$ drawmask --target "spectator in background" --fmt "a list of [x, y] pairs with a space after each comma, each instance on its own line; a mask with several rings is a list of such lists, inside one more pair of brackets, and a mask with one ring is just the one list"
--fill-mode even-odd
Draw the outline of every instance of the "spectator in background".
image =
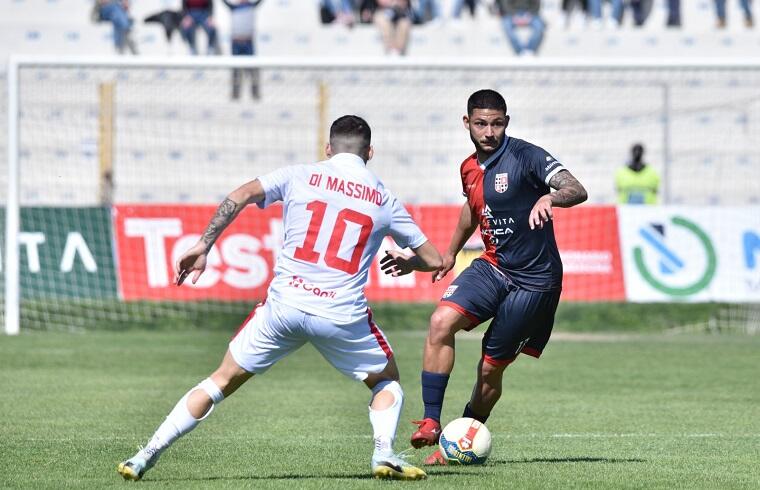
[[[255, 56], [255, 8], [264, 0], [223, 0], [225, 4], [231, 11], [230, 25], [231, 43], [231, 55], [236, 56]], [[240, 98], [240, 93], [243, 76], [247, 74], [251, 79], [251, 97], [257, 101], [260, 97], [259, 69], [248, 69], [234, 68], [232, 74], [232, 99], [236, 100]]]
[[[717, 17], [717, 28], [722, 29], [726, 27], [726, 0], [715, 0], [715, 5]], [[754, 24], [751, 5], [751, 0], [739, 0], [740, 5], [744, 13], [745, 23], [745, 27], [752, 28]]]
[[339, 23], [351, 28], [355, 22], [355, 17], [354, 12], [355, 8], [352, 0], [320, 0], [319, 4], [320, 10], [321, 20], [323, 24], [328, 24], [337, 20]]
[[626, 6], [630, 7], [633, 13], [634, 25], [640, 27], [644, 25], [652, 8], [652, 0], [612, 0], [612, 17], [617, 22], [618, 26], [622, 25]]
[[668, 12], [667, 17], [666, 26], [671, 27], [681, 27], [681, 19], [680, 0], [668, 0], [667, 5], [668, 9], [667, 10]]
[[479, 0], [454, 0], [451, 17], [454, 19], [459, 19], [462, 11], [466, 5], [472, 17], [474, 17], [478, 1]]
[[603, 24], [602, 19], [602, 0], [586, 0], [586, 6], [587, 14], [591, 19], [593, 25], [598, 28], [601, 28]]
[[415, 18], [421, 23], [431, 22], [432, 23], [438, 23], [441, 19], [441, 9], [438, 0], [418, 0], [416, 3], [416, 7], [414, 10]]
[[129, 4], [128, 0], [96, 0], [96, 6], [97, 20], [111, 22], [113, 26], [113, 39], [115, 48], [118, 54], [124, 54], [127, 47], [133, 56], [137, 54], [137, 48], [131, 36], [133, 21], [128, 15]]
[[618, 202], [621, 204], [657, 204], [660, 181], [659, 175], [655, 169], [644, 162], [643, 158], [644, 152], [644, 148], [642, 144], [638, 143], [631, 148], [631, 158], [628, 164], [617, 171], [615, 175], [615, 185], [618, 196]]
[[600, 8], [597, 16], [592, 16], [589, 8], [591, 3], [595, 2], [600, 5], [600, 0], [562, 0], [561, 6], [565, 19], [565, 27], [568, 28], [571, 26], [573, 16], [576, 10], [580, 9], [587, 20], [591, 19], [594, 24], [601, 25], [600, 17], [601, 17]]
[[182, 10], [183, 16], [180, 27], [183, 37], [187, 42], [191, 52], [194, 56], [198, 54], [196, 42], [195, 32], [199, 26], [205, 31], [208, 39], [207, 54], [219, 54], [220, 51], [217, 40], [217, 32], [213, 18], [213, 0], [182, 0]]
[[412, 22], [412, 14], [408, 0], [377, 0], [377, 8], [374, 13], [373, 20], [380, 30], [384, 45], [385, 53], [394, 56], [401, 56], [406, 55]]
[[[540, 0], [496, 0], [502, 20], [502, 24], [507, 37], [513, 48], [517, 56], [535, 56], [543, 39], [545, 24], [540, 15]], [[517, 34], [517, 30], [522, 27], [530, 28], [532, 32], [526, 44], [524, 43]]]
[[373, 23], [373, 19], [374, 13], [377, 8], [377, 4], [375, 0], [359, 0], [358, 10], [359, 12], [359, 21], [364, 24]]

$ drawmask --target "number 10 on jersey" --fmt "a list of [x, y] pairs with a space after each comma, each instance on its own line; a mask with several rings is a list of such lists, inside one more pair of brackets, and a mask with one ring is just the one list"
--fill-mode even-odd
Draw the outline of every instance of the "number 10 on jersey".
[[[349, 274], [354, 274], [358, 272], [362, 257], [374, 224], [371, 217], [354, 210], [346, 208], [342, 209], [337, 215], [334, 223], [325, 223], [324, 219], [327, 206], [326, 202], [316, 200], [307, 204], [306, 209], [312, 213], [305, 239], [303, 244], [295, 250], [294, 257], [305, 262], [317, 263], [321, 254], [314, 249], [320, 232], [324, 227], [332, 230], [327, 248], [324, 255], [324, 262], [328, 267], [343, 271]], [[338, 253], [346, 231], [348, 222], [354, 223], [360, 227], [359, 237], [352, 251], [350, 260], [339, 257]]]

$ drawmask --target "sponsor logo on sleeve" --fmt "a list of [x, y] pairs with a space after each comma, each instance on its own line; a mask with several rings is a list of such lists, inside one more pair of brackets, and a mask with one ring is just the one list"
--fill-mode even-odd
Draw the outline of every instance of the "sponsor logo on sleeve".
[[547, 164], [545, 167], [545, 171], [548, 171], [547, 172], [554, 167], [563, 165], [561, 163], [550, 156], [546, 157]]

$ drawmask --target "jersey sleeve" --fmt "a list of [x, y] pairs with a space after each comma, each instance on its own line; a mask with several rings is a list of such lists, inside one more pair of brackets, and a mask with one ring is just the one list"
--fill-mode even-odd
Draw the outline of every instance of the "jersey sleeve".
[[421, 230], [400, 202], [395, 197], [391, 197], [391, 215], [390, 234], [398, 245], [403, 248], [409, 247], [413, 249], [422, 245], [428, 240]]
[[257, 177], [265, 191], [265, 199], [257, 203], [258, 207], [263, 209], [278, 201], [284, 200], [290, 186], [294, 172], [295, 166], [288, 166], [273, 171], [264, 175]]
[[554, 175], [563, 170], [567, 170], [563, 164], [557, 160], [545, 150], [537, 146], [533, 146], [528, 153], [529, 163], [532, 174], [545, 185], [549, 185], [549, 182]]
[[467, 158], [461, 163], [460, 168], [460, 176], [462, 188], [462, 196], [468, 199], [470, 192], [473, 187], [470, 176], [472, 168], [473, 162], [477, 161], [474, 154]]

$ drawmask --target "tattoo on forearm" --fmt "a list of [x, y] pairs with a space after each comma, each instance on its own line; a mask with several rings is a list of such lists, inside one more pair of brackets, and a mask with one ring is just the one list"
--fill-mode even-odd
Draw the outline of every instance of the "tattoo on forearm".
[[218, 237], [234, 218], [237, 212], [238, 204], [226, 197], [225, 200], [220, 204], [210, 222], [201, 239], [206, 245], [208, 251]]
[[551, 194], [553, 206], [562, 207], [570, 207], [584, 202], [587, 198], [587, 192], [580, 182], [567, 170], [563, 170], [554, 175], [549, 181], [549, 185], [557, 191]]

